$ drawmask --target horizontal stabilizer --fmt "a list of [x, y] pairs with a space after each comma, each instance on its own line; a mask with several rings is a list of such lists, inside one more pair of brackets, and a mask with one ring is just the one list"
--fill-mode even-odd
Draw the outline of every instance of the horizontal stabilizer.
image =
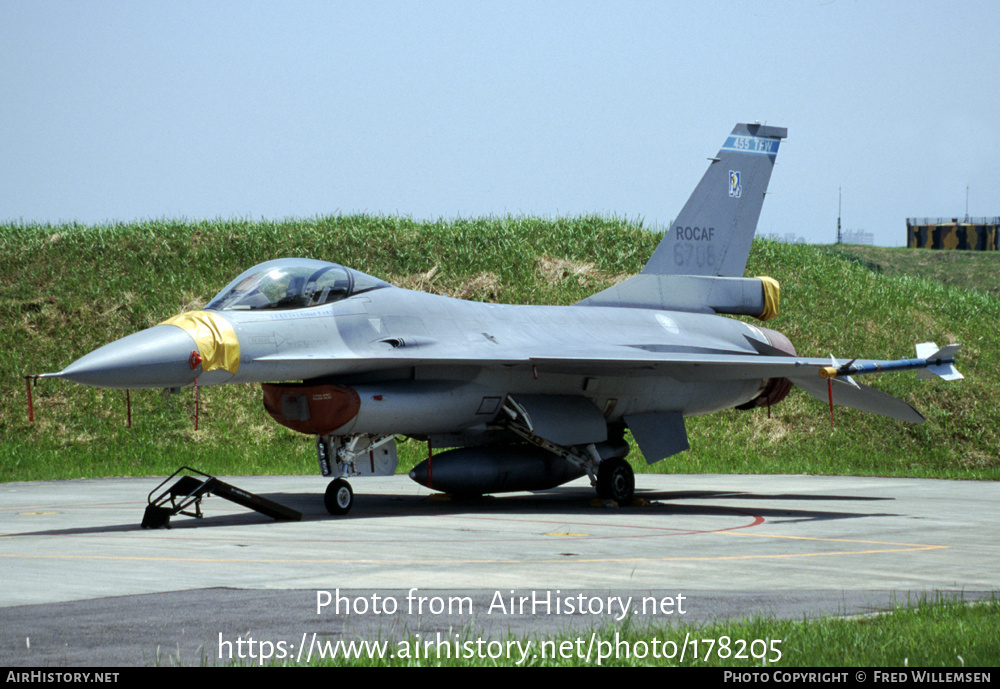
[[[865, 385], [855, 384], [855, 386], [845, 385], [833, 385], [833, 404], [913, 423], [922, 424], [926, 418], [910, 405], [902, 400]], [[814, 397], [824, 402], [828, 401], [830, 392], [828, 381], [818, 377], [809, 376], [792, 378], [792, 382]]]

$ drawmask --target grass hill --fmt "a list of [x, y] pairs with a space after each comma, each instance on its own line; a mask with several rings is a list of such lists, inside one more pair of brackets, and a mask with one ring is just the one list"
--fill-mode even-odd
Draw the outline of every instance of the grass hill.
[[934, 280], [948, 285], [985, 293], [1000, 299], [1000, 253], [989, 251], [965, 251], [893, 248], [857, 245], [841, 245], [830, 249], [856, 260], [871, 270], [890, 276], [912, 275]]
[[[36, 422], [28, 424], [24, 375], [58, 370], [96, 347], [159, 322], [172, 315], [202, 306], [237, 274], [257, 263], [282, 256], [304, 256], [342, 263], [404, 287], [496, 302], [570, 304], [639, 271], [659, 239], [637, 224], [613, 218], [539, 219], [509, 217], [432, 222], [388, 217], [352, 216], [283, 221], [163, 221], [101, 226], [0, 225], [0, 381], [0, 481], [119, 475], [164, 475], [185, 463], [215, 474], [316, 472], [313, 441], [274, 424], [262, 409], [258, 386], [203, 388], [199, 431], [192, 430], [192, 392], [135, 391], [131, 395], [133, 428], [125, 428], [125, 393], [89, 388], [62, 381], [41, 381], [34, 389]], [[872, 384], [909, 401], [928, 417], [926, 425], [916, 426], [839, 408], [832, 428], [826, 406], [797, 390], [772, 411], [731, 411], [688, 420], [692, 450], [650, 467], [653, 472], [824, 473], [1000, 479], [1000, 331], [1000, 299], [988, 290], [969, 289], [914, 275], [911, 268], [885, 269], [875, 261], [828, 248], [755, 241], [746, 274], [774, 276], [782, 285], [781, 315], [766, 325], [787, 335], [802, 355], [877, 358], [911, 357], [916, 341], [963, 342], [958, 365], [967, 380], [949, 384], [939, 380], [915, 381], [913, 373], [884, 375]], [[411, 441], [401, 445], [403, 464], [423, 458], [423, 446]], [[638, 470], [647, 470], [637, 451], [630, 457]]]

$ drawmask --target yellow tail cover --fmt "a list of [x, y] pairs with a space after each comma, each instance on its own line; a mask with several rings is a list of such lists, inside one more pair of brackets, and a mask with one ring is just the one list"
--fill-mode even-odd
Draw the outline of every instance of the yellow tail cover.
[[766, 321], [779, 316], [780, 288], [779, 283], [773, 278], [763, 276], [758, 278], [763, 285], [765, 309], [757, 318]]
[[172, 325], [182, 328], [195, 340], [202, 360], [201, 364], [203, 373], [221, 368], [233, 374], [237, 373], [240, 363], [240, 345], [235, 331], [230, 323], [218, 315], [204, 311], [194, 311], [180, 314], [164, 321], [160, 325]]

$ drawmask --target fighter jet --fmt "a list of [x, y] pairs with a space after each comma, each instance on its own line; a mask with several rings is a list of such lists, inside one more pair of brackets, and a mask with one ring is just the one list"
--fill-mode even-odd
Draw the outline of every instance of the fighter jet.
[[869, 361], [800, 357], [783, 334], [727, 316], [746, 315], [765, 320], [778, 314], [779, 288], [773, 279], [742, 277], [778, 149], [788, 130], [759, 124], [737, 124], [641, 273], [572, 306], [532, 306], [479, 303], [403, 289], [345, 266], [309, 258], [284, 258], [260, 264], [239, 275], [200, 311], [184, 313], [98, 349], [56, 373], [43, 375], [101, 387], [134, 389], [262, 383], [264, 408], [278, 423], [315, 438], [321, 474], [332, 478], [324, 498], [331, 514], [347, 514], [355, 501], [349, 477], [395, 473], [397, 435], [428, 441], [429, 457], [410, 472], [410, 478], [432, 489], [463, 495], [545, 490], [586, 475], [601, 497], [627, 504], [636, 488], [624, 432], [630, 431], [647, 462], [656, 462], [689, 448], [684, 418], [727, 409], [775, 405], [795, 386], [828, 402], [916, 423], [925, 420], [911, 405], [854, 381], [854, 376], [885, 370], [915, 369], [950, 380], [962, 378], [953, 364], [958, 345], [919, 344], [915, 360]]

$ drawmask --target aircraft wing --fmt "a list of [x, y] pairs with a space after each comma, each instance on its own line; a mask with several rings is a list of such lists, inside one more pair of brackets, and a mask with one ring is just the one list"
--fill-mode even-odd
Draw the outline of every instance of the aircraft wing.
[[618, 354], [595, 359], [564, 357], [532, 357], [535, 366], [561, 370], [586, 365], [588, 371], [596, 372], [656, 371], [681, 381], [708, 381], [786, 378], [814, 397], [822, 401], [913, 423], [922, 424], [926, 418], [908, 403], [871, 387], [855, 383], [850, 375], [896, 370], [918, 369], [933, 372], [944, 365], [948, 372], [940, 377], [959, 376], [950, 363], [941, 364], [935, 359], [887, 360], [841, 360], [784, 356], [678, 353], [639, 352], [628, 355]]
[[[421, 346], [403, 347], [367, 356], [334, 359], [321, 355], [273, 355], [259, 360], [276, 362], [315, 363], [319, 368], [317, 375], [387, 368], [387, 364], [403, 367], [438, 365], [485, 367], [533, 367], [537, 373], [571, 373], [605, 375], [639, 375], [654, 373], [683, 381], [712, 381], [786, 378], [821, 401], [827, 401], [832, 394], [834, 404], [920, 424], [925, 418], [907, 403], [873, 388], [855, 383], [850, 376], [894, 370], [919, 369], [935, 372], [944, 369], [954, 372], [953, 358], [944, 363], [928, 353], [927, 345], [917, 346], [924, 358], [896, 360], [849, 360], [704, 351], [652, 351], [639, 347], [597, 345], [582, 351], [552, 356], [550, 348], [525, 348], [514, 353], [499, 346], [494, 350], [480, 346], [471, 348]], [[953, 356], [956, 347], [950, 345], [941, 351]]]
[[551, 356], [552, 348], [520, 348], [515, 351], [499, 347], [494, 350], [482, 347], [467, 348], [449, 347], [405, 348], [348, 356], [339, 353], [335, 357], [322, 352], [276, 354], [255, 358], [258, 363], [312, 363], [324, 368], [323, 375], [399, 367], [438, 365], [484, 367], [501, 366], [534, 366], [539, 370], [564, 373], [640, 374], [644, 371], [657, 370], [680, 380], [721, 380], [800, 376], [805, 375], [818, 376], [818, 368], [830, 365], [830, 359], [728, 354], [704, 352], [658, 352], [624, 346], [594, 346], [578, 352]]
[[820, 401], [918, 424], [926, 420], [922, 414], [902, 400], [870, 387], [856, 383], [850, 376], [888, 371], [918, 369], [920, 378], [934, 373], [945, 380], [956, 380], [962, 377], [954, 367], [954, 353], [961, 345], [950, 345], [940, 350], [932, 343], [917, 345], [918, 354], [923, 358], [894, 360], [843, 360], [779, 356], [644, 352], [627, 355], [604, 356], [599, 359], [532, 357], [533, 364], [560, 368], [587, 363], [590, 371], [608, 370], [620, 373], [630, 370], [656, 370], [678, 380], [691, 381], [746, 380], [761, 378], [786, 378]]
[[592, 354], [550, 356], [545, 355], [529, 356], [530, 363], [542, 369], [558, 372], [591, 371], [596, 373], [617, 374], [640, 373], [644, 371], [656, 371], [684, 381], [708, 381], [784, 377], [794, 377], [810, 375], [818, 378], [818, 371], [821, 367], [830, 365], [830, 359], [812, 359], [796, 357], [776, 357], [751, 354], [746, 355], [693, 352], [652, 352], [639, 349], [621, 348], [621, 350], [605, 351], [598, 355]]

